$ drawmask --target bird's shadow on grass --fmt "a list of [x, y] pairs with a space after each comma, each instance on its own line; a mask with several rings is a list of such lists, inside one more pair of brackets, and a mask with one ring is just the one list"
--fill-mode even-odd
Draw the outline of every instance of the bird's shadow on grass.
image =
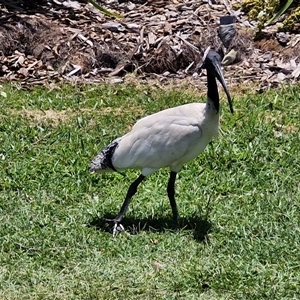
[[[175, 223], [172, 218], [165, 217], [159, 218], [149, 218], [137, 219], [129, 216], [123, 219], [122, 224], [128, 234], [133, 235], [138, 234], [143, 231], [156, 232], [175, 231], [179, 230], [188, 231], [192, 231], [194, 239], [198, 242], [202, 242], [207, 241], [208, 235], [211, 231], [211, 224], [207, 218], [196, 217], [182, 218], [180, 219], [179, 224]], [[90, 227], [94, 227], [98, 230], [107, 232], [112, 233], [112, 224], [106, 221], [105, 219], [112, 219], [114, 216], [110, 214], [106, 214], [101, 218], [97, 217], [91, 220], [87, 225]]]

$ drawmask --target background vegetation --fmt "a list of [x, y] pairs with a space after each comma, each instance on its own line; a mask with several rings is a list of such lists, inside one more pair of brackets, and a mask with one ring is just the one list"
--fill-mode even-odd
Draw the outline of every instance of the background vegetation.
[[250, 20], [254, 20], [258, 21], [257, 26], [258, 32], [262, 29], [271, 24], [279, 19], [282, 23], [279, 27], [279, 31], [291, 31], [297, 33], [300, 27], [300, 9], [298, 1], [290, 0], [266, 0], [268, 1], [258, 0], [253, 1], [251, 0], [244, 0], [241, 6], [242, 10], [249, 16]]

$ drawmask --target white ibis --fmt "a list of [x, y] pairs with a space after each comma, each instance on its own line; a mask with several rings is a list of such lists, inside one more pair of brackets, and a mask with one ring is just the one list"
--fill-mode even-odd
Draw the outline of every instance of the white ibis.
[[175, 197], [175, 191], [174, 187], [176, 176], [184, 164], [194, 159], [201, 153], [212, 138], [218, 135], [219, 129], [219, 115], [220, 110], [219, 95], [216, 81], [216, 77], [222, 85], [227, 96], [231, 113], [233, 113], [232, 101], [224, 79], [221, 67], [221, 58], [219, 54], [212, 50], [207, 50], [204, 58], [202, 68], [207, 69], [207, 99], [206, 103], [191, 103], [167, 109], [145, 117], [141, 119], [132, 127], [131, 131], [123, 136], [116, 139], [98, 153], [98, 154], [92, 161], [90, 167], [90, 172], [119, 171], [130, 169], [140, 169], [141, 173], [137, 179], [131, 184], [129, 188], [122, 206], [117, 216], [113, 219], [105, 220], [114, 223], [113, 232], [113, 236], [119, 231], [124, 229], [121, 222], [124, 217], [132, 196], [136, 193], [138, 185], [149, 175], [161, 168], [169, 167], [170, 171], [170, 175], [167, 187], [167, 192], [172, 210], [174, 221], [177, 222], [179, 217]]

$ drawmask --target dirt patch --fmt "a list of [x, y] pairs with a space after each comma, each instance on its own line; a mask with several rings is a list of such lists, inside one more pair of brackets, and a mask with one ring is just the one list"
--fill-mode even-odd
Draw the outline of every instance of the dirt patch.
[[[50, 125], [55, 127], [61, 124], [66, 122], [71, 119], [84, 115], [93, 115], [97, 116], [101, 115], [118, 116], [126, 115], [129, 113], [135, 112], [138, 114], [142, 115], [146, 112], [140, 107], [132, 107], [128, 108], [120, 107], [115, 108], [107, 107], [102, 108], [98, 108], [97, 110], [91, 109], [81, 109], [76, 111], [69, 109], [60, 111], [56, 111], [52, 109], [44, 110], [32, 110], [28, 109], [16, 110], [12, 110], [10, 114], [15, 115], [21, 116], [28, 119], [32, 121], [32, 124], [45, 124]], [[91, 121], [94, 125], [95, 122], [92, 119]]]
[[276, 123], [275, 124], [276, 128], [278, 131], [282, 131], [286, 133], [294, 133], [299, 132], [299, 128], [297, 126], [291, 125], [284, 125]]
[[[22, 116], [31, 120], [35, 123], [45, 123], [49, 124], [49, 123], [54, 126], [58, 126], [59, 124], [64, 122], [69, 119], [71, 114], [72, 114], [71, 110], [57, 111], [51, 109], [47, 110], [33, 110], [23, 109], [19, 111], [18, 110], [17, 114]], [[16, 112], [13, 113], [16, 114]]]

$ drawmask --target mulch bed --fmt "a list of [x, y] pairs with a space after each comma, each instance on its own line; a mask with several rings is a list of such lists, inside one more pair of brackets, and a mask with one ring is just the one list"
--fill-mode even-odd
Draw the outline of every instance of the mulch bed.
[[[79, 82], [98, 82], [107, 81], [113, 83], [123, 82], [125, 74], [132, 73], [143, 79], [156, 78], [161, 81], [171, 78], [183, 79], [188, 77], [197, 80], [203, 77], [202, 73], [198, 74], [196, 66], [200, 63], [203, 52], [209, 46], [233, 59], [227, 60], [226, 75], [231, 84], [238, 83], [257, 82], [262, 89], [278, 85], [282, 82], [297, 82], [300, 78], [300, 34], [278, 33], [274, 25], [267, 28], [261, 40], [254, 42], [253, 35], [255, 27], [241, 12], [232, 10], [232, 1], [197, 1], [163, 0], [145, 1], [139, 0], [128, 2], [113, 0], [101, 4], [109, 10], [122, 14], [123, 18], [113, 18], [105, 15], [91, 5], [83, 1], [50, 0], [46, 1], [0, 1], [0, 81], [19, 81], [24, 86], [71, 80]], [[221, 35], [220, 19], [227, 15], [235, 16], [235, 22], [225, 34], [231, 35], [229, 39]], [[235, 56], [231, 57], [232, 49]]]

